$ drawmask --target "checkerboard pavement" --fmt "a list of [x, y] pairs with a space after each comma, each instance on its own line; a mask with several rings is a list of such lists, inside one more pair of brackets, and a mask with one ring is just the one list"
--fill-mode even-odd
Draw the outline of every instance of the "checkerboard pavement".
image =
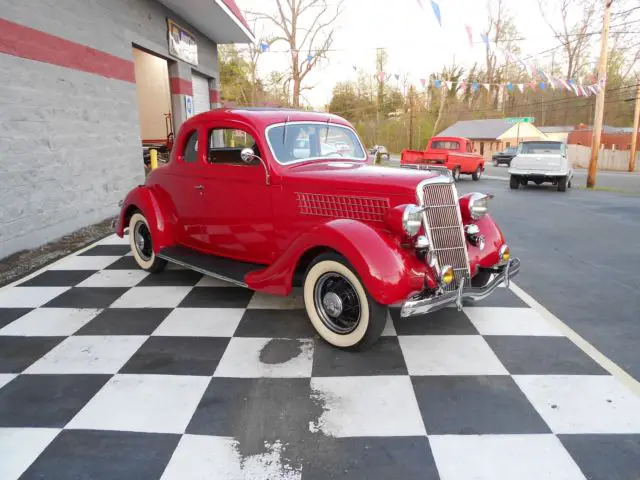
[[509, 289], [500, 288], [492, 297], [461, 312], [448, 308], [423, 318], [401, 319], [393, 308], [382, 339], [369, 352], [349, 353], [333, 349], [318, 338], [306, 317], [299, 292], [288, 298], [272, 297], [227, 285], [189, 270], [173, 268], [153, 276], [136, 268], [126, 241], [113, 236], [54, 265], [18, 285], [0, 289], [0, 479], [144, 478], [181, 479], [418, 479], [640, 479], [640, 400]]

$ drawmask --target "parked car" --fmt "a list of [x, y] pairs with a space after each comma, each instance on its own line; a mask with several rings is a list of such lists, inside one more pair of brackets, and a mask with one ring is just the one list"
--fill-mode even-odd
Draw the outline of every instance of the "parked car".
[[440, 166], [445, 167], [451, 171], [455, 181], [459, 180], [462, 174], [466, 174], [471, 175], [473, 180], [479, 180], [484, 170], [484, 158], [473, 151], [472, 142], [466, 138], [456, 137], [432, 137], [429, 142], [426, 149], [422, 151], [410, 150], [406, 149], [401, 152], [401, 167], [418, 168], [422, 166]]
[[493, 154], [492, 157], [493, 164], [496, 166], [503, 164], [510, 165], [512, 160], [516, 155], [517, 151], [517, 147], [506, 147], [503, 151]]
[[[482, 299], [519, 272], [520, 262], [512, 256], [500, 230], [488, 213], [491, 196], [475, 192], [459, 198], [451, 176], [428, 170], [383, 169], [366, 164], [366, 153], [351, 124], [338, 116], [308, 111], [247, 109], [216, 109], [190, 118], [181, 126], [169, 163], [151, 171], [144, 184], [133, 189], [123, 201], [115, 232], [122, 237], [127, 229], [132, 253], [139, 267], [150, 272], [161, 272], [170, 261], [242, 287], [277, 295], [289, 295], [294, 286], [301, 286], [307, 315], [320, 336], [336, 348], [362, 349], [378, 339], [386, 323], [388, 305], [401, 303], [400, 317], [422, 315], [452, 304], [461, 308], [463, 301]], [[350, 146], [351, 156], [343, 156], [338, 152], [322, 153], [322, 142], [327, 136], [338, 137]], [[248, 147], [229, 146], [224, 140], [226, 129], [243, 130]], [[309, 154], [299, 159], [300, 139], [308, 139]]]
[[382, 160], [387, 161], [390, 159], [390, 155], [386, 147], [381, 145], [375, 145], [373, 148], [369, 149], [369, 153], [374, 157], [374, 160], [376, 158], [379, 153], [380, 155]]
[[539, 185], [545, 182], [549, 182], [557, 186], [558, 191], [566, 191], [571, 185], [574, 173], [571, 163], [568, 158], [566, 145], [561, 141], [527, 141], [520, 144], [517, 155], [512, 161], [509, 169], [511, 189], [517, 189], [521, 185], [526, 186], [529, 181]]

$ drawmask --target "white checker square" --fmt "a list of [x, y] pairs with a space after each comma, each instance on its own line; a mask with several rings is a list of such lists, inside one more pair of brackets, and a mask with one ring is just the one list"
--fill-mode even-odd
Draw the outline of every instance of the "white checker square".
[[148, 287], [134, 287], [128, 290], [111, 305], [111, 308], [176, 308], [193, 287], [187, 286], [150, 286]]
[[58, 434], [60, 430], [51, 428], [0, 428], [0, 478], [4, 480], [9, 480], [18, 479], [22, 474], [37, 458]]
[[[271, 377], [288, 378], [307, 378], [311, 376], [313, 360], [313, 342], [309, 339], [299, 339], [241, 338], [236, 337], [231, 339], [214, 373], [214, 377], [251, 378]], [[289, 352], [293, 351], [295, 356], [278, 363], [262, 362], [264, 354], [269, 349], [278, 350], [282, 352]]]
[[296, 288], [287, 296], [273, 295], [260, 292], [255, 292], [250, 301], [247, 308], [252, 309], [305, 309], [302, 289]]
[[232, 337], [244, 313], [245, 309], [231, 308], [175, 308], [165, 319], [152, 334], [156, 336], [178, 336], [201, 337]]
[[83, 429], [114, 430], [157, 433], [170, 433], [183, 434], [210, 380], [210, 377], [165, 375], [119, 375], [113, 376], [106, 384], [70, 422], [66, 428]]
[[411, 335], [409, 336], [399, 336], [399, 341], [407, 366], [410, 375], [508, 375], [507, 371], [485, 340], [480, 335]]
[[364, 376], [360, 377], [315, 377], [311, 379], [312, 395], [322, 400], [325, 410], [315, 424], [310, 424], [311, 431], [321, 430], [325, 435], [336, 437], [424, 436], [426, 432], [410, 378], [406, 376]]
[[97, 242], [97, 244], [102, 245], [129, 245], [129, 238], [127, 234], [120, 238], [115, 233]]
[[146, 340], [147, 336], [130, 336], [120, 335], [118, 336], [74, 336], [68, 337], [28, 368], [24, 373], [37, 374], [115, 374], [124, 365]]
[[14, 379], [17, 375], [18, 374], [0, 374], [0, 389]]
[[429, 441], [441, 480], [465, 480], [469, 479], [480, 480], [584, 480], [585, 478], [558, 438], [553, 435], [454, 435], [430, 436]]
[[133, 287], [143, 280], [149, 273], [143, 270], [100, 270], [77, 285], [79, 287]]
[[225, 281], [206, 275], [197, 282], [196, 286], [201, 287], [237, 287], [237, 285], [230, 282]]
[[10, 323], [0, 330], [0, 335], [7, 336], [67, 336], [71, 335], [91, 320], [101, 312], [101, 309], [56, 308], [39, 308], [31, 311]]
[[601, 433], [634, 434], [640, 433], [640, 398], [630, 391], [615, 378], [607, 375], [540, 375], [514, 375], [514, 380], [554, 433], [559, 434]]
[[23, 287], [17, 286], [8, 288], [0, 289], [0, 308], [29, 308], [38, 307], [48, 302], [66, 291], [72, 287]]
[[120, 256], [98, 256], [78, 255], [74, 255], [63, 259], [50, 267], [50, 270], [100, 270], [109, 266], [120, 258]]
[[536, 311], [531, 308], [512, 308], [490, 307], [469, 307], [464, 309], [464, 312], [474, 325], [480, 334], [485, 335], [532, 336], [562, 336], [562, 333]]
[[187, 434], [182, 436], [160, 480], [208, 480], [212, 479], [231, 480], [300, 480], [302, 475], [300, 470], [286, 464], [282, 457], [282, 444], [278, 441], [264, 443], [265, 452], [244, 457], [239, 455], [238, 442], [234, 438], [196, 435]]

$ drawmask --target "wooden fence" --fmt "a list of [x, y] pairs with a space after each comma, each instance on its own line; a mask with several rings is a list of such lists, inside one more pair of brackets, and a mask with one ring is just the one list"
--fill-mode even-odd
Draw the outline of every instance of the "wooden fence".
[[[628, 171], [630, 151], [626, 150], [617, 150], [601, 149], [599, 153], [597, 169], [600, 170], [623, 171]], [[574, 167], [584, 168], [588, 168], [591, 150], [590, 147], [579, 145], [568, 145], [568, 152], [569, 160], [573, 163]], [[636, 171], [640, 170], [640, 152], [636, 152]]]

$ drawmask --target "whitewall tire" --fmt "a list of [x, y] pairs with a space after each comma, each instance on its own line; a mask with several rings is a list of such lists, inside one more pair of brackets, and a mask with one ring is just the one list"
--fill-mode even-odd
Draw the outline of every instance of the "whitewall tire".
[[366, 348], [377, 340], [385, 326], [387, 315], [387, 307], [376, 302], [367, 292], [360, 279], [346, 260], [337, 254], [327, 253], [316, 258], [307, 271], [303, 282], [305, 308], [313, 326], [321, 337], [330, 344], [341, 349], [354, 350]]
[[167, 264], [166, 260], [158, 258], [153, 251], [151, 232], [148, 221], [140, 212], [136, 212], [132, 216], [129, 222], [129, 240], [132, 254], [138, 265], [141, 269], [151, 272], [158, 272], [163, 270]]

